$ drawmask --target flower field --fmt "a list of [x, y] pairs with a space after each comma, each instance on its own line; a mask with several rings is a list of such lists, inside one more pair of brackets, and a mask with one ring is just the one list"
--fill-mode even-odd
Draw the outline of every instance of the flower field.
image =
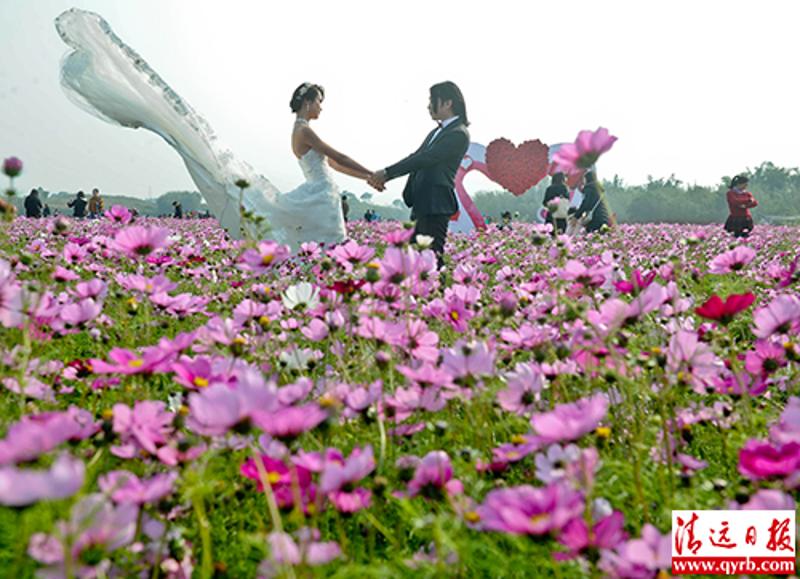
[[411, 231], [396, 223], [351, 223], [351, 241], [330, 250], [307, 244], [296, 258], [274, 243], [231, 242], [213, 220], [136, 219], [117, 206], [99, 220], [17, 219], [2, 226], [0, 252], [0, 569], [14, 577], [398, 577], [663, 577], [669, 575], [671, 509], [792, 508], [800, 479], [800, 399], [798, 395], [800, 310], [796, 228], [759, 226], [748, 240], [733, 240], [719, 226], [621, 225], [604, 235], [554, 240], [539, 226], [524, 224], [449, 239], [447, 268], [439, 274], [432, 252], [409, 245]]

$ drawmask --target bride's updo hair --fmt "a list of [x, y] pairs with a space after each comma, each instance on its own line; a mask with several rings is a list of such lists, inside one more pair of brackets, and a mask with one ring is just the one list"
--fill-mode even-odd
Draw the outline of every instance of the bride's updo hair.
[[297, 113], [300, 111], [305, 101], [314, 101], [318, 96], [322, 99], [324, 99], [324, 90], [322, 86], [310, 83], [304, 83], [296, 88], [293, 93], [290, 105], [292, 112]]

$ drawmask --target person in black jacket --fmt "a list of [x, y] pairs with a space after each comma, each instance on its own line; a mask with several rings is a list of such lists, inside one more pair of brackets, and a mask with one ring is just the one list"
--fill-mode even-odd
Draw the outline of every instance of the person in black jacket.
[[24, 205], [26, 213], [26, 217], [31, 218], [40, 218], [42, 214], [42, 203], [39, 197], [37, 189], [32, 189], [28, 196], [24, 199]]
[[174, 209], [173, 214], [173, 218], [178, 219], [182, 219], [183, 217], [183, 213], [182, 206], [180, 202], [176, 200], [172, 204]]
[[569, 191], [566, 185], [566, 177], [564, 173], [558, 172], [553, 175], [551, 185], [546, 189], [543, 201], [543, 205], [548, 211], [547, 216], [545, 221], [553, 226], [552, 235], [562, 234], [566, 231], [567, 219], [566, 215], [556, 217], [556, 201], [563, 199], [569, 202]]
[[585, 221], [585, 228], [587, 233], [598, 231], [604, 226], [610, 226], [610, 221], [608, 211], [603, 199], [601, 198], [600, 187], [594, 172], [590, 171], [585, 174], [584, 181], [584, 185], [582, 189], [583, 197], [582, 202], [576, 213], [577, 217]]
[[76, 198], [66, 204], [68, 207], [73, 208], [73, 217], [76, 218], [81, 219], [85, 218], [86, 214], [87, 201], [85, 199], [85, 195], [83, 191], [79, 191], [76, 196]]
[[443, 256], [450, 218], [459, 210], [454, 191], [454, 179], [458, 168], [469, 146], [470, 136], [467, 128], [469, 124], [463, 95], [455, 83], [446, 80], [431, 87], [428, 109], [431, 116], [440, 125], [429, 133], [417, 151], [400, 161], [373, 174], [367, 182], [380, 191], [386, 182], [404, 175], [409, 175], [403, 194], [403, 201], [412, 209], [411, 218], [416, 221], [414, 233], [415, 241], [418, 235], [431, 236], [433, 240], [431, 247], [436, 254], [439, 267], [443, 266]]

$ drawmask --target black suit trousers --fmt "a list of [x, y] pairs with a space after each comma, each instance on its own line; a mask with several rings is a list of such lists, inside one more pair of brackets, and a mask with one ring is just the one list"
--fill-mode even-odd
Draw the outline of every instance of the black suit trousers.
[[437, 254], [437, 262], [440, 269], [443, 265], [443, 260], [444, 246], [447, 238], [450, 216], [448, 215], [426, 215], [417, 217], [414, 232], [414, 242], [418, 234], [433, 237], [433, 242], [430, 248]]

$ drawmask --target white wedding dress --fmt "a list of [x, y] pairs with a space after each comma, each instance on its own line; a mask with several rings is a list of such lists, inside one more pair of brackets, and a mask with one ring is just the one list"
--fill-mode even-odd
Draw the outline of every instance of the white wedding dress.
[[73, 49], [63, 60], [61, 66], [61, 83], [68, 97], [82, 109], [108, 122], [131, 128], [145, 128], [159, 135], [181, 155], [192, 178], [213, 214], [233, 238], [241, 238], [243, 230], [255, 231], [247, 220], [242, 223], [240, 207], [240, 190], [235, 183], [243, 178], [250, 184], [241, 199], [246, 210], [265, 219], [269, 228], [265, 236], [288, 245], [296, 251], [303, 242], [314, 241], [330, 245], [344, 241], [346, 235], [339, 190], [331, 175], [326, 157], [312, 149], [299, 160], [306, 181], [294, 190], [283, 194], [265, 177], [256, 173], [251, 166], [236, 159], [229, 150], [222, 147], [207, 122], [173, 91], [149, 65], [114, 33], [106, 21], [97, 14], [73, 8], [61, 14], [55, 21], [56, 28], [63, 41]]

